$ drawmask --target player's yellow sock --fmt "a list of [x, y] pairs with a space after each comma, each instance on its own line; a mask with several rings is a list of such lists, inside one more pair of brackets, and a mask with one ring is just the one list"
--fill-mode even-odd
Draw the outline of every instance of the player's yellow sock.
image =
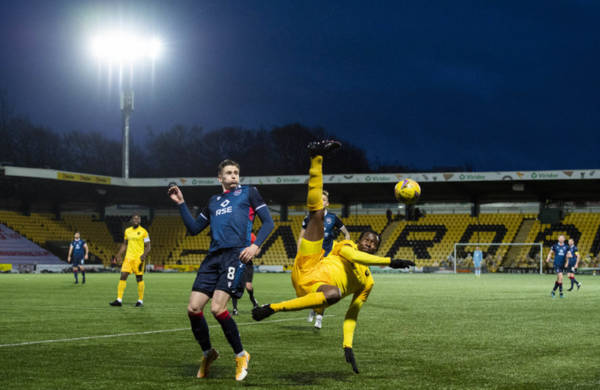
[[323, 209], [323, 181], [322, 168], [323, 156], [318, 155], [311, 158], [311, 165], [309, 171], [307, 206], [310, 211], [315, 211]]
[[119, 280], [118, 287], [118, 293], [117, 298], [120, 302], [122, 300], [125, 289], [127, 284], [125, 280]]
[[275, 312], [282, 311], [293, 311], [300, 310], [308, 308], [315, 307], [322, 305], [326, 303], [326, 299], [324, 293], [320, 292], [316, 292], [314, 293], [310, 293], [304, 296], [274, 304], [270, 304], [270, 306]]
[[138, 299], [139, 301], [143, 301], [145, 285], [144, 281], [142, 280], [137, 283], [138, 295]]

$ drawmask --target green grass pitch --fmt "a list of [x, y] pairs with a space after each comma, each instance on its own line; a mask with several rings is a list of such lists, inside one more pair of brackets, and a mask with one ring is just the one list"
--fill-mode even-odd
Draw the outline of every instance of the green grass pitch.
[[[550, 275], [484, 275], [480, 278], [467, 275], [375, 274], [375, 288], [360, 314], [353, 347], [361, 374], [355, 375], [344, 359], [342, 348], [342, 323], [349, 297], [328, 309], [322, 331], [315, 331], [306, 320], [307, 311], [279, 313], [260, 323], [251, 321], [249, 300], [245, 295], [240, 302], [241, 314], [236, 318], [245, 348], [252, 354], [248, 378], [242, 383], [235, 383], [233, 354], [214, 318], [207, 316], [213, 344], [221, 354], [207, 379], [195, 379], [201, 352], [189, 329], [185, 306], [195, 274], [146, 274], [145, 307], [136, 309], [137, 290], [133, 276], [129, 279], [123, 307], [117, 308], [107, 305], [115, 298], [118, 274], [88, 274], [87, 285], [74, 285], [72, 274], [0, 275], [0, 382], [3, 389], [167, 389], [231, 388], [420, 389], [503, 389], [600, 388], [600, 284], [594, 276], [578, 276], [584, 285], [580, 291], [565, 292], [565, 299], [549, 297], [554, 278]], [[255, 295], [262, 304], [294, 296], [289, 274], [255, 274]]]

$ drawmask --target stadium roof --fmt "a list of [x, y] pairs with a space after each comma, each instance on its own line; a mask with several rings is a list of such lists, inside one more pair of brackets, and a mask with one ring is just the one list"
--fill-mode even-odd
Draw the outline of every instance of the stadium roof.
[[[600, 169], [593, 170], [481, 172], [358, 174], [354, 175], [325, 175], [324, 180], [325, 188], [332, 193], [332, 200], [337, 203], [388, 203], [393, 201], [393, 185], [400, 179], [409, 177], [418, 181], [422, 188], [422, 201], [429, 202], [461, 201], [466, 202], [477, 200], [483, 203], [487, 202], [560, 200], [571, 201], [600, 201]], [[216, 193], [219, 185], [216, 178], [132, 178], [128, 179], [46, 169], [11, 167], [0, 167], [0, 198], [27, 199], [31, 201], [47, 200], [56, 203], [74, 202], [114, 204], [134, 204], [158, 208], [173, 206], [166, 194], [168, 184], [174, 182], [181, 186], [188, 203], [202, 205], [212, 195]], [[242, 184], [256, 185], [267, 202], [274, 203], [304, 203], [307, 175], [287, 176], [242, 177]]]

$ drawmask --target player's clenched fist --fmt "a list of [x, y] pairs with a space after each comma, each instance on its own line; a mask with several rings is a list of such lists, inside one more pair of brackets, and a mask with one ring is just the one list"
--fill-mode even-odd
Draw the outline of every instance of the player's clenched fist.
[[178, 186], [173, 184], [169, 186], [168, 193], [169, 197], [176, 203], [179, 205], [180, 204], [184, 203], [184, 200], [183, 195], [181, 191], [178, 187]]

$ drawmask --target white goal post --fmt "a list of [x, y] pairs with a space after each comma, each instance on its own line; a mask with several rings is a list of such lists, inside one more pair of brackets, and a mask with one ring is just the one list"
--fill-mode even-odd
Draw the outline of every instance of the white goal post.
[[543, 275], [543, 243], [540, 242], [536, 243], [491, 243], [455, 243], [454, 246], [453, 257], [453, 261], [454, 273], [457, 273], [457, 248], [462, 246], [463, 247], [469, 246], [474, 247], [478, 247], [507, 246], [539, 246], [539, 273]]

